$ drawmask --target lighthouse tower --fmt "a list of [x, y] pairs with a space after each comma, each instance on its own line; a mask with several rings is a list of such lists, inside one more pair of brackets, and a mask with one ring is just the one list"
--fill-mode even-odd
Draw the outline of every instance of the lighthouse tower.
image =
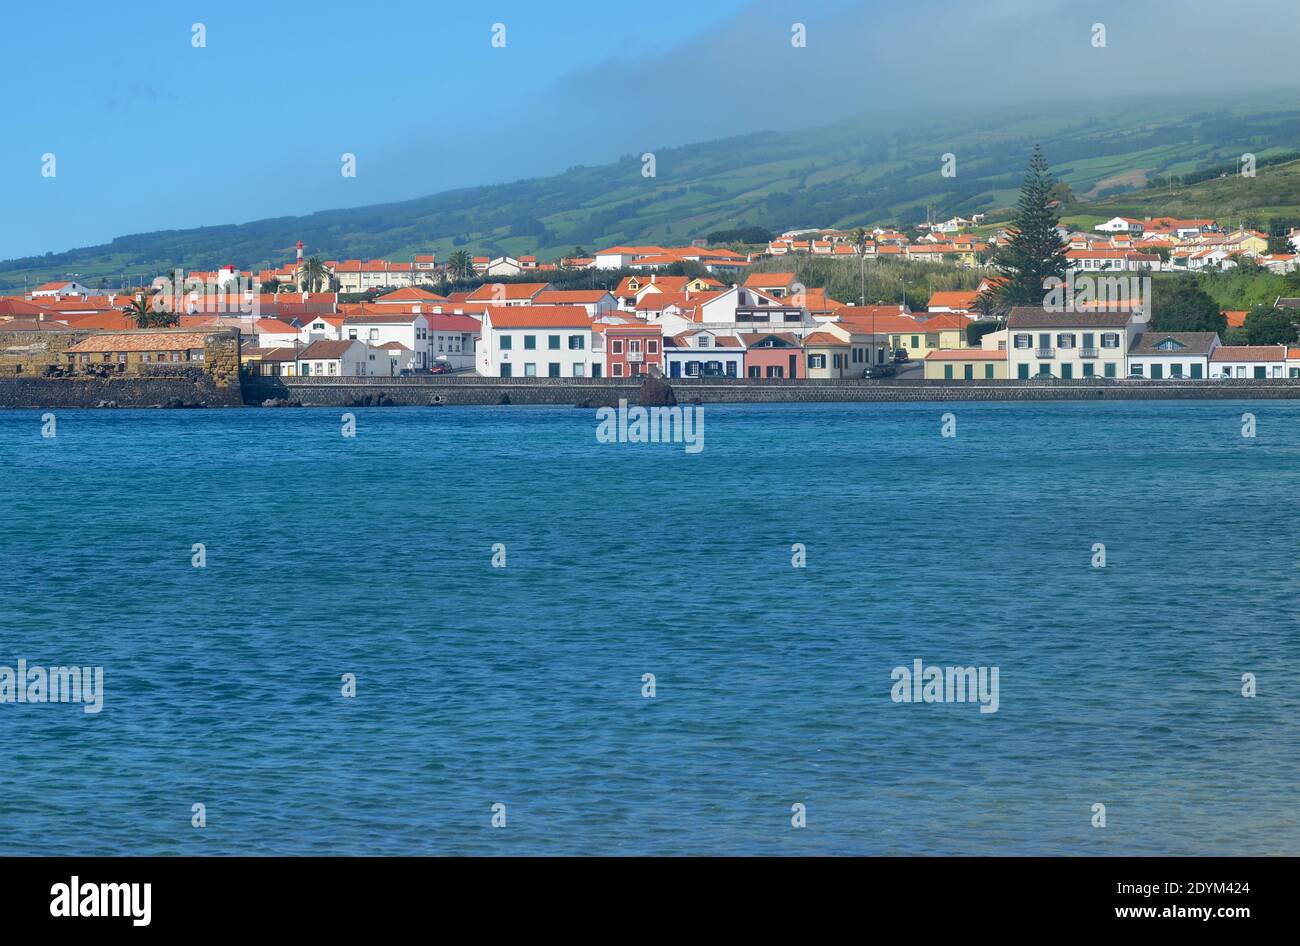
[[302, 263], [303, 258], [304, 244], [300, 239], [296, 244], [296, 258], [299, 265]]

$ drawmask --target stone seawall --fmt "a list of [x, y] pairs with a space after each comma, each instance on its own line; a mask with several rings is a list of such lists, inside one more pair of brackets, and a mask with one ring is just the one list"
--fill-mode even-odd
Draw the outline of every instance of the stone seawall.
[[[835, 402], [846, 401], [1014, 401], [1166, 399], [1300, 399], [1300, 379], [1207, 381], [985, 381], [981, 382], [820, 380], [670, 379], [671, 386], [680, 402], [727, 403]], [[249, 404], [260, 404], [267, 399], [286, 399], [307, 406], [344, 407], [386, 402], [395, 406], [558, 405], [613, 403], [622, 397], [635, 402], [640, 383], [629, 379], [501, 379], [470, 376], [389, 378], [385, 379], [305, 378], [245, 380], [245, 398]]]
[[[394, 406], [583, 405], [615, 404], [621, 397], [635, 403], [640, 384], [628, 379], [495, 379], [466, 376], [371, 379], [245, 379], [243, 386], [220, 387], [209, 375], [200, 377], [0, 378], [0, 409], [45, 408], [188, 406], [227, 407], [262, 404], [267, 399], [281, 399], [311, 407], [343, 407], [389, 404]], [[719, 380], [675, 379], [670, 382], [680, 403], [753, 403], [879, 401], [993, 401], [1207, 399], [1300, 399], [1300, 379], [1209, 381], [1149, 381], [1073, 382], [997, 381], [971, 382], [915, 381]]]
[[0, 409], [55, 408], [93, 408], [99, 406], [114, 406], [123, 408], [174, 407], [180, 406], [237, 407], [243, 403], [239, 387], [235, 385], [220, 387], [210, 378], [199, 380], [183, 377], [112, 377], [102, 379], [90, 378], [0, 378]]

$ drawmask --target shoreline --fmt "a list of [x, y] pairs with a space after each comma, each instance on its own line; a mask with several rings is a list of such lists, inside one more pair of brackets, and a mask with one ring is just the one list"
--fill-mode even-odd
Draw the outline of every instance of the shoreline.
[[[477, 375], [372, 379], [356, 378], [246, 378], [241, 385], [219, 386], [207, 380], [148, 378], [73, 379], [58, 378], [0, 378], [0, 409], [285, 407], [518, 406], [559, 406], [594, 408], [617, 405], [620, 399], [636, 404], [642, 387], [633, 379], [484, 378]], [[964, 381], [912, 380], [900, 381], [788, 379], [666, 379], [678, 404], [972, 401], [1005, 402], [1157, 400], [1300, 400], [1300, 379], [1173, 380], [1000, 380]]]

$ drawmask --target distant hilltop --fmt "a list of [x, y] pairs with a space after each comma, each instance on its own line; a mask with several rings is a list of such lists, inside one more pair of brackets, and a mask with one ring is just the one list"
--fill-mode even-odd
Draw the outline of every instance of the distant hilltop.
[[[1142, 170], [1141, 181], [1164, 182], [1195, 176], [1190, 168], [1218, 168], [1250, 151], [1259, 162], [1259, 176], [1249, 189], [1219, 177], [1165, 188], [1165, 205], [1139, 203], [1128, 212], [1120, 205], [1142, 191], [1132, 189], [1102, 198], [1107, 215], [1215, 216], [1238, 224], [1244, 207], [1300, 207], [1300, 194], [1276, 193], [1274, 182], [1295, 177], [1267, 162], [1296, 149], [1293, 133], [1300, 111], [1255, 111], [1242, 107], [1194, 114], [1168, 102], [1107, 109], [1045, 107], [1038, 113], [967, 113], [885, 122], [848, 121], [818, 129], [758, 134], [656, 151], [655, 175], [647, 177], [637, 156], [594, 167], [576, 167], [555, 176], [463, 189], [396, 203], [200, 228], [132, 234], [102, 245], [0, 262], [0, 290], [27, 289], [56, 278], [74, 278], [96, 289], [118, 287], [176, 268], [210, 270], [227, 264], [252, 274], [285, 266], [300, 239], [321, 259], [359, 265], [380, 260], [417, 266], [426, 255], [446, 262], [458, 251], [489, 261], [509, 258], [525, 269], [530, 257], [538, 266], [620, 245], [664, 247], [755, 243], [799, 228], [910, 227], [929, 221], [997, 219], [997, 210], [1013, 206], [1028, 150], [1040, 142], [1062, 184], [1081, 196], [1125, 166]], [[1202, 187], [1226, 201], [1220, 209], [1190, 209]], [[944, 154], [952, 155], [951, 177], [940, 174]]]

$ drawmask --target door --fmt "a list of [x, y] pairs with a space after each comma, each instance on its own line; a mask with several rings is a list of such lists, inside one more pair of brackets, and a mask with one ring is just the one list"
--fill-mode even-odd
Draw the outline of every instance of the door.
[[675, 378], [679, 378], [681, 375], [681, 366], [679, 361], [675, 360], [670, 363], [670, 377]]

